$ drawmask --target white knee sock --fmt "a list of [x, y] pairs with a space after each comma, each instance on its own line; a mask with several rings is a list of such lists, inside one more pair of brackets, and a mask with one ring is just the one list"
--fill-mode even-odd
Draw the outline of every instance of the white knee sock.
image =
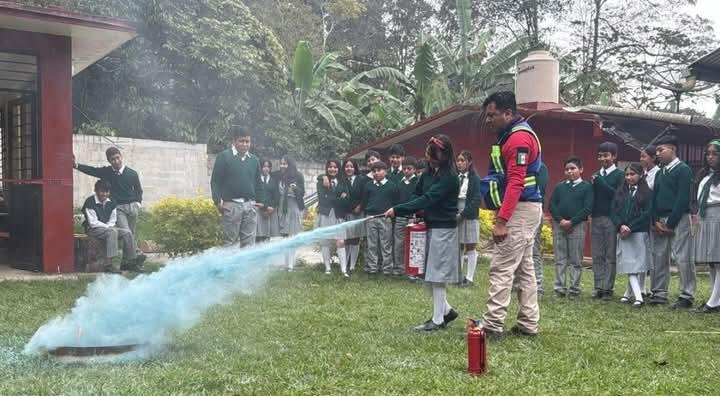
[[360, 245], [350, 245], [349, 250], [350, 261], [349, 262], [350, 271], [354, 271], [359, 256], [360, 250]]
[[322, 246], [321, 249], [321, 253], [325, 267], [325, 271], [327, 272], [331, 270], [331, 262], [330, 247], [328, 246]]
[[440, 325], [444, 323], [444, 319], [445, 311], [447, 303], [446, 294], [446, 290], [445, 286], [440, 286], [432, 285], [433, 303], [433, 315], [432, 320], [435, 324]]
[[347, 255], [345, 247], [339, 247], [341, 248], [337, 248], [337, 253], [339, 260], [341, 271], [344, 275], [347, 271]]
[[468, 262], [467, 273], [466, 277], [469, 281], [473, 281], [477, 265], [478, 253], [475, 249], [473, 249], [467, 253], [468, 258]]
[[635, 301], [643, 301], [642, 292], [639, 281], [638, 274], [629, 274], [628, 277], [629, 283], [631, 287], [635, 297]]
[[285, 259], [286, 265], [288, 269], [292, 269], [294, 268], [295, 260], [295, 250], [291, 250], [285, 253]]
[[711, 307], [715, 307], [720, 306], [720, 277], [717, 272], [717, 268], [715, 268], [715, 273], [712, 277], [714, 281], [712, 285], [712, 291], [711, 296], [706, 304]]

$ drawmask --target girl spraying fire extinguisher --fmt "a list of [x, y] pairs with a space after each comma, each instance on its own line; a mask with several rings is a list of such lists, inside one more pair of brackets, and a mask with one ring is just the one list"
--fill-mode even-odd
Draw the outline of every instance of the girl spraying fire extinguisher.
[[432, 318], [415, 327], [415, 331], [433, 331], [446, 328], [448, 324], [457, 318], [458, 314], [447, 302], [447, 284], [459, 282], [459, 258], [457, 220], [457, 199], [459, 191], [459, 182], [454, 162], [455, 158], [451, 142], [447, 135], [439, 134], [430, 138], [426, 148], [425, 156], [429, 164], [429, 170], [422, 174], [416, 188], [416, 198], [392, 208], [385, 213], [386, 217], [409, 215], [424, 209], [424, 220], [428, 228], [427, 235], [425, 282], [430, 286], [432, 293], [433, 309]]

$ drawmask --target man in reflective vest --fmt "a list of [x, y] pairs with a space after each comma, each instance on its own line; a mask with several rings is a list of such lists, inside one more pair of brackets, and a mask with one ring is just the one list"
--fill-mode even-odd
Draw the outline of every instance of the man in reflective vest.
[[520, 308], [516, 326], [511, 329], [512, 333], [530, 336], [537, 336], [539, 316], [533, 258], [534, 238], [542, 217], [542, 196], [536, 179], [542, 166], [540, 142], [532, 129], [517, 112], [515, 96], [510, 92], [498, 92], [489, 96], [483, 104], [487, 126], [498, 133], [498, 142], [492, 146], [489, 174], [483, 179], [486, 207], [496, 210], [495, 225], [492, 233], [495, 245], [489, 273], [490, 285], [486, 312], [483, 317], [485, 331], [490, 336], [502, 335], [515, 276], [517, 281]]

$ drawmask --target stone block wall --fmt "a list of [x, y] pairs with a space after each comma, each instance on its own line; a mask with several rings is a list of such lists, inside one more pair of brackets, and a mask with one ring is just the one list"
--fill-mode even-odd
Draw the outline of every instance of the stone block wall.
[[[73, 149], [78, 163], [94, 166], [108, 166], [104, 151], [109, 147], [116, 146], [122, 152], [125, 164], [139, 173], [143, 191], [143, 206], [148, 209], [166, 195], [187, 198], [210, 195], [207, 148], [205, 144], [195, 144], [139, 139], [94, 136], [75, 134], [73, 138]], [[95, 178], [75, 170], [73, 179], [74, 187], [74, 203], [76, 207], [81, 207], [85, 199], [93, 193]]]
[[[116, 146], [122, 152], [125, 164], [138, 172], [144, 192], [143, 203], [144, 208], [149, 209], [163, 197], [172, 196], [183, 198], [210, 197], [210, 177], [214, 163], [215, 155], [207, 153], [207, 146], [203, 144], [192, 144], [151, 140], [83, 135], [73, 135], [73, 149], [78, 163], [94, 166], [108, 166], [104, 151], [109, 147]], [[93, 186], [97, 179], [75, 170], [73, 179], [74, 205], [79, 208], [87, 197], [93, 194]], [[305, 177], [306, 194], [316, 193], [316, 177], [324, 171], [324, 163], [298, 162], [298, 169]], [[278, 169], [279, 160], [273, 160], [273, 169]]]

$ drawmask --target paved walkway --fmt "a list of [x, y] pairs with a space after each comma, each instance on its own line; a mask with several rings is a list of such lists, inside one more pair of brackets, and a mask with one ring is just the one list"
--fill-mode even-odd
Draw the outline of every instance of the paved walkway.
[[[7, 281], [53, 281], [76, 280], [87, 278], [93, 278], [99, 274], [96, 273], [72, 273], [62, 274], [40, 273], [16, 269], [4, 264], [0, 264], [0, 282]], [[308, 265], [314, 265], [322, 262], [321, 252], [312, 246], [300, 248], [297, 257], [302, 260]], [[148, 261], [152, 262], [165, 264], [171, 261], [168, 256], [159, 254], [148, 254]], [[273, 264], [277, 266], [283, 266], [281, 262]]]

